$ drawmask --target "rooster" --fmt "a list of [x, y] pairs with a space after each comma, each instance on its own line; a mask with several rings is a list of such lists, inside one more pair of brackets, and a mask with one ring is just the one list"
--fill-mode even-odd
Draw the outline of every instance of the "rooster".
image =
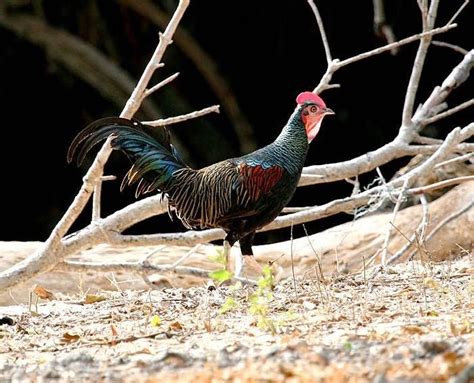
[[171, 143], [167, 129], [149, 127], [133, 120], [111, 117], [95, 121], [78, 134], [70, 145], [67, 158], [69, 163], [76, 157], [79, 166], [91, 148], [112, 134], [112, 147], [125, 153], [133, 164], [121, 183], [121, 189], [127, 185], [137, 184], [136, 196], [153, 191], [159, 191], [167, 196], [169, 207], [187, 228], [197, 229], [210, 228], [222, 228], [226, 234], [224, 241], [224, 254], [227, 262], [231, 247], [239, 240], [241, 253], [235, 264], [235, 274], [240, 276], [244, 262], [258, 271], [259, 267], [253, 256], [252, 244], [255, 232], [275, 219], [293, 196], [302, 171], [310, 143], [318, 133], [324, 116], [334, 113], [319, 96], [311, 92], [302, 92], [296, 99], [297, 107], [275, 141], [260, 149], [241, 157], [228, 159], [198, 170], [192, 169], [184, 163]]

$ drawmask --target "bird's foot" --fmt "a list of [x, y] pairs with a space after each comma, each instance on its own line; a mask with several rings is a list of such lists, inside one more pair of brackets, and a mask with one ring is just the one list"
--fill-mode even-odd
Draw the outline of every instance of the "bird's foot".
[[246, 270], [251, 270], [257, 273], [257, 275], [261, 275], [263, 271], [262, 266], [258, 263], [253, 255], [240, 255], [235, 257], [234, 274], [236, 277], [240, 277], [243, 273], [244, 275]]

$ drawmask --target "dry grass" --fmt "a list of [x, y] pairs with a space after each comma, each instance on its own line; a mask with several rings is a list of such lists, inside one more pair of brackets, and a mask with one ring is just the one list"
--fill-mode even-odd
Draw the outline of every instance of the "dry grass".
[[[8, 316], [15, 320], [15, 326], [0, 325], [0, 381], [74, 380], [230, 382], [280, 381], [309, 382], [324, 378], [325, 382], [360, 382], [382, 379], [389, 382], [414, 382], [445, 381], [474, 363], [472, 262], [470, 256], [455, 261], [429, 265], [416, 262], [396, 266], [370, 281], [361, 274], [335, 277], [322, 283], [317, 280], [311, 270], [297, 281], [297, 297], [291, 280], [280, 282], [269, 297], [261, 295], [251, 310], [250, 298], [255, 291], [252, 287], [198, 287], [147, 292], [137, 291], [97, 292], [102, 301], [85, 305], [85, 296], [56, 296], [54, 300], [38, 305], [39, 315], [33, 315], [23, 306], [0, 307], [0, 316]], [[158, 326], [151, 326], [153, 316], [158, 316], [161, 322]], [[224, 303], [228, 311], [221, 314]]]

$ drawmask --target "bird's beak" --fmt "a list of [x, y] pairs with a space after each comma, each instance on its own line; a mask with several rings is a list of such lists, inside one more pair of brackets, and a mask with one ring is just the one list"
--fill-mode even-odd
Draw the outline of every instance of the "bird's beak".
[[327, 108], [323, 108], [322, 112], [326, 115], [334, 115], [335, 113], [332, 109], [325, 107]]

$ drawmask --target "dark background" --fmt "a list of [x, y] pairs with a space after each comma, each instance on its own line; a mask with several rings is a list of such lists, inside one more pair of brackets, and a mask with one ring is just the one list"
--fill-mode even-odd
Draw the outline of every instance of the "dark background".
[[[120, 114], [121, 108], [73, 73], [43, 47], [0, 22], [0, 90], [2, 116], [0, 157], [2, 186], [0, 199], [2, 215], [1, 240], [44, 240], [70, 204], [79, 189], [87, 164], [80, 168], [66, 163], [67, 147], [77, 132], [96, 118]], [[326, 62], [316, 22], [306, 0], [269, 1], [217, 0], [192, 0], [181, 24], [213, 59], [218, 73], [223, 76], [252, 128], [255, 139], [252, 144], [261, 147], [274, 139], [294, 108], [296, 95], [301, 91], [314, 89], [324, 71]], [[324, 92], [324, 100], [338, 114], [325, 120], [321, 132], [311, 146], [307, 164], [320, 164], [346, 160], [387, 143], [396, 135], [400, 122], [404, 96], [417, 46], [413, 43], [403, 47], [396, 56], [385, 54], [362, 61], [340, 70], [333, 79], [342, 88]], [[19, 15], [30, 15], [52, 27], [64, 30], [103, 52], [112, 62], [126, 70], [137, 81], [157, 44], [157, 26], [119, 1], [5, 1], [2, 5], [3, 17], [13, 18]], [[177, 43], [168, 48], [164, 58], [167, 67], [158, 70], [152, 81], [156, 82], [177, 71], [182, 73], [171, 85], [152, 96], [152, 103], [163, 114], [137, 116], [146, 119], [167, 117], [220, 103], [215, 93]], [[342, 59], [384, 44], [374, 33], [372, 1], [318, 1], [334, 58]], [[172, 131], [186, 147], [188, 161], [196, 167], [240, 154], [235, 125], [224, 108], [221, 113], [173, 126]], [[425, 99], [434, 86], [441, 83], [452, 67], [462, 59], [462, 54], [433, 45], [430, 49], [416, 103]], [[416, 0], [386, 1], [387, 18], [399, 40], [420, 31], [421, 23]], [[339, 183], [300, 188], [291, 204], [297, 206], [322, 203], [350, 194], [351, 184]], [[459, 28], [435, 38], [471, 49], [474, 34], [473, 3], [458, 18]], [[104, 215], [134, 201], [133, 191], [118, 192], [119, 181], [104, 184]], [[452, 127], [472, 121], [472, 108], [429, 129], [428, 134], [442, 138]], [[134, 228], [134, 232], [162, 232], [182, 230], [182, 226], [161, 216]], [[437, 26], [444, 25], [463, 1], [441, 1]], [[105, 173], [121, 176], [126, 172], [128, 164], [120, 154], [114, 152]], [[472, 97], [473, 79], [469, 80], [448, 99], [451, 106]], [[310, 233], [349, 219], [350, 215], [340, 215], [308, 225]], [[258, 242], [289, 237], [289, 228], [272, 234], [260, 235]], [[405, 163], [405, 158], [382, 168], [387, 177]], [[165, 12], [173, 11], [176, 1], [154, 1]], [[81, 217], [74, 230], [88, 223], [90, 208]], [[367, 184], [374, 176], [369, 173], [361, 179]]]

